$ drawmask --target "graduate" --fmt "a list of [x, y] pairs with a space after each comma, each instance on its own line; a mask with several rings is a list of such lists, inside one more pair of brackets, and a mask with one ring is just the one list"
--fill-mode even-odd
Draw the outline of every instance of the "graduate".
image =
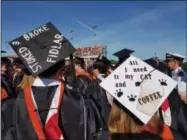
[[76, 75], [76, 80], [77, 78], [76, 83], [75, 90], [83, 95], [86, 94], [85, 91], [88, 85], [91, 81], [92, 79], [91, 75], [87, 72], [85, 68], [85, 64], [84, 59], [79, 57], [75, 57], [73, 61], [74, 63], [74, 67]]
[[[10, 44], [17, 54], [21, 59], [33, 76], [36, 76], [32, 86], [28, 86], [23, 92], [19, 93], [15, 104], [15, 108], [14, 112], [13, 119], [14, 120], [12, 125], [4, 136], [4, 139], [10, 139], [15, 140], [19, 139], [32, 140], [39, 140], [43, 139], [48, 140], [58, 139], [77, 140], [84, 140], [84, 108], [82, 103], [79, 94], [69, 90], [63, 82], [58, 80], [58, 75], [60, 71], [64, 68], [65, 64], [64, 59], [74, 53], [75, 49], [69, 41], [63, 36], [61, 34], [53, 24], [50, 22], [10, 42]], [[31, 33], [34, 36], [30, 36]]]
[[[182, 100], [181, 102], [179, 94], [177, 94], [177, 91], [178, 90], [174, 89], [165, 101], [164, 101], [159, 110], [159, 114], [158, 114], [161, 119], [170, 129], [168, 132], [167, 137], [164, 138], [171, 139], [171, 137], [169, 137], [169, 131], [171, 131], [171, 132], [173, 139], [182, 140], [186, 138], [187, 136], [187, 120], [185, 117], [185, 112], [184, 107], [182, 104]], [[159, 61], [158, 62], [155, 58], [151, 58], [143, 61], [145, 61], [145, 62], [153, 67], [158, 70], [166, 74], [168, 74], [168, 68], [163, 62]]]
[[14, 95], [12, 86], [8, 79], [8, 67], [10, 63], [10, 60], [7, 58], [1, 58], [1, 96], [2, 104], [6, 99], [11, 98], [14, 96]]

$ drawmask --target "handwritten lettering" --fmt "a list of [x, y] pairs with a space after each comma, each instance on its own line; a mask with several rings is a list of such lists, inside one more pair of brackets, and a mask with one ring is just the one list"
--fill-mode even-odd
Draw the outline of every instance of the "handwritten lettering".
[[50, 47], [53, 49], [49, 50], [49, 54], [46, 60], [47, 62], [52, 63], [56, 63], [57, 61], [57, 59], [59, 55], [59, 49], [63, 48], [62, 47], [62, 43], [61, 43], [63, 39], [63, 36], [59, 34], [57, 34], [54, 36], [55, 40], [53, 42], [57, 44]]
[[23, 35], [23, 37], [26, 41], [30, 41], [29, 40], [36, 37], [42, 33], [49, 30], [49, 29], [46, 25], [42, 25], [44, 26], [38, 28], [38, 29], [33, 30], [33, 31]]
[[157, 92], [152, 94], [151, 94], [147, 96], [145, 96], [141, 98], [138, 99], [139, 104], [141, 105], [146, 104], [152, 101], [156, 100], [160, 98], [162, 98], [162, 97], [159, 92]]
[[23, 57], [29, 67], [32, 71], [33, 72], [35, 73], [42, 69], [42, 66], [37, 63], [39, 62], [37, 62], [35, 57], [33, 55], [30, 50], [27, 50], [29, 49], [25, 47], [21, 47], [19, 50], [19, 52], [22, 57], [22, 59]]

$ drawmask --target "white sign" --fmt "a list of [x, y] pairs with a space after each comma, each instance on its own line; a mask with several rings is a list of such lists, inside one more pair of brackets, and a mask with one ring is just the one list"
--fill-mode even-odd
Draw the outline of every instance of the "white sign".
[[135, 57], [131, 55], [131, 56], [103, 81], [100, 85], [116, 99], [125, 107], [129, 110], [144, 123], [147, 124], [148, 122], [158, 109], [168, 96], [171, 92], [176, 86], [177, 83], [172, 79], [168, 76], [161, 72], [155, 69], [146, 63]]

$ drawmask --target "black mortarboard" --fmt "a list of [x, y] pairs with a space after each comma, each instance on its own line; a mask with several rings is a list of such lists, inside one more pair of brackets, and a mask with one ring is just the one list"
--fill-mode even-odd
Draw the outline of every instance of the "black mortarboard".
[[143, 61], [145, 62], [151, 66], [155, 68], [159, 67], [158, 66], [158, 62], [155, 60], [158, 58], [152, 57], [154, 58], [150, 58]]
[[1, 49], [1, 53], [8, 53], [6, 51], [2, 50]]
[[13, 65], [18, 65], [22, 64], [22, 62], [20, 58], [14, 58], [12, 64]]
[[67, 57], [72, 54], [75, 50], [75, 49], [72, 45], [59, 31], [51, 22], [48, 22], [48, 23], [25, 34], [17, 38], [10, 42], [10, 44], [20, 58], [34, 76], [38, 75], [45, 71], [54, 65]]
[[4, 64], [9, 65], [11, 64], [11, 63], [9, 59], [5, 57], [1, 57], [1, 65], [6, 65]]
[[111, 65], [111, 61], [107, 58], [104, 56], [101, 57], [103, 58], [99, 59], [107, 66]]
[[136, 51], [132, 50], [124, 48], [124, 49], [121, 50], [113, 54], [113, 55], [118, 57], [120, 59], [124, 59], [128, 57], [130, 57], [128, 56], [134, 52]]
[[170, 60], [174, 60], [175, 59], [176, 60], [183, 61], [185, 57], [179, 54], [173, 53], [166, 53], [166, 61], [165, 59], [166, 62]]

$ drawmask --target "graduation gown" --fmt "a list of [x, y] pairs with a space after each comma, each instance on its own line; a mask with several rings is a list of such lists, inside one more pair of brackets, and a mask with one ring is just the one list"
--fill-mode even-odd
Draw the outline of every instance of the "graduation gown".
[[101, 81], [101, 80], [97, 78], [97, 79], [91, 81], [91, 82], [88, 86], [85, 92], [84, 98], [85, 100], [88, 114], [87, 115], [88, 125], [87, 129], [88, 133], [88, 139], [107, 139], [109, 135], [108, 126], [108, 119], [111, 108], [111, 107], [107, 99], [106, 93], [105, 90], [100, 87], [99, 84]]
[[99, 110], [99, 112], [101, 115], [105, 125], [105, 127], [107, 127], [108, 119], [110, 113], [111, 107], [111, 106], [108, 101], [106, 93], [106, 91], [101, 87], [99, 85], [101, 81], [101, 80], [97, 78], [91, 82], [87, 88], [86, 93], [87, 98], [91, 98], [94, 102]]
[[8, 94], [8, 98], [15, 97], [15, 94], [13, 93], [13, 89], [11, 84], [6, 76], [1, 74], [1, 86], [5, 89]]
[[10, 98], [12, 99], [7, 99], [6, 102], [3, 103], [1, 107], [1, 132], [2, 136], [5, 135], [8, 130], [12, 125], [13, 123], [12, 121], [13, 113], [15, 102], [16, 99], [14, 98]]
[[184, 110], [184, 107], [182, 102], [178, 94], [176, 89], [174, 89], [170, 95], [169, 94], [168, 100], [171, 112], [171, 124], [170, 128], [172, 132], [173, 136], [176, 140], [185, 140], [187, 137], [187, 118], [186, 120], [184, 112], [186, 112], [186, 110]]
[[[81, 98], [79, 94], [78, 94], [73, 91], [71, 91], [64, 86], [64, 93], [60, 107], [58, 112], [59, 114], [59, 118], [58, 125], [61, 130], [63, 135], [65, 139], [72, 140], [83, 140], [84, 138], [84, 105]], [[36, 131], [33, 126], [31, 119], [30, 119], [28, 110], [23, 92], [20, 92], [15, 103], [14, 113], [13, 120], [13, 127], [9, 128], [9, 130], [4, 137], [4, 139], [10, 139], [15, 140], [20, 139], [33, 140], [37, 140], [38, 138]], [[45, 122], [47, 113], [48, 112], [50, 103], [53, 97], [53, 95], [57, 87], [57, 85], [53, 85], [53, 86], [38, 87], [32, 86], [32, 89], [33, 93], [36, 103], [38, 106], [38, 111], [42, 124]]]

